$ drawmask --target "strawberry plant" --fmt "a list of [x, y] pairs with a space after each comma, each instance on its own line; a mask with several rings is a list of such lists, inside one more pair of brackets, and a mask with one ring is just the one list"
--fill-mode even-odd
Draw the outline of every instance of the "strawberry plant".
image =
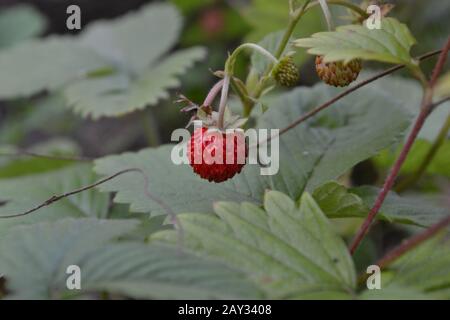
[[[175, 0], [148, 4], [112, 19], [90, 22], [77, 34], [41, 36], [47, 26], [46, 17], [30, 6], [11, 7], [0, 14], [0, 107], [5, 116], [1, 123], [0, 172], [0, 298], [14, 299], [450, 299], [450, 245], [448, 241], [450, 168], [450, 85], [447, 58], [450, 48], [450, 35], [438, 32], [435, 41], [414, 28], [402, 2], [397, 9], [377, 1], [321, 0], [258, 1], [235, 7], [224, 3]], [[376, 5], [381, 14], [373, 16], [368, 7]]]

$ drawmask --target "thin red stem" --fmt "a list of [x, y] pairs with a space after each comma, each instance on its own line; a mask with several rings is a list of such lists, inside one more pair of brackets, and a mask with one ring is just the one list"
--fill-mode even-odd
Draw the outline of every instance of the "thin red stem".
[[428, 115], [428, 110], [422, 110], [419, 115], [409, 136], [405, 144], [402, 149], [400, 154], [393, 166], [375, 202], [366, 219], [363, 223], [349, 248], [352, 255], [366, 234], [369, 228], [375, 217], [379, 211], [385, 199], [389, 192], [392, 188], [394, 184], [398, 174], [410, 150]]
[[430, 227], [422, 232], [406, 240], [400, 245], [395, 248], [389, 252], [376, 263], [381, 269], [392, 263], [405, 253], [421, 244], [435, 235], [441, 230], [450, 225], [450, 215], [445, 218]]
[[351, 244], [349, 249], [352, 255], [354, 253], [367, 233], [372, 223], [379, 211], [387, 195], [392, 188], [400, 170], [416, 138], [432, 109], [433, 105], [432, 101], [434, 88], [440, 73], [442, 72], [450, 46], [450, 37], [449, 37], [446, 44], [441, 53], [434, 69], [433, 74], [427, 88], [425, 88], [420, 112], [415, 122], [412, 130], [408, 137], [406, 142], [403, 147], [389, 174], [386, 179], [384, 184], [374, 204], [365, 220], [361, 226]]

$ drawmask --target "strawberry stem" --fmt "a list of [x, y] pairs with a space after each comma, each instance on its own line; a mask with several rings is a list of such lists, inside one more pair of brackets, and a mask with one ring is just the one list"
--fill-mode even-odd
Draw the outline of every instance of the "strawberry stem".
[[327, 25], [328, 31], [332, 31], [333, 29], [333, 23], [331, 13], [326, 0], [318, 0], [319, 3], [324, 15]]
[[230, 75], [226, 71], [223, 80], [223, 84], [221, 93], [221, 97], [219, 105], [219, 109], [218, 124], [219, 129], [223, 129], [224, 127], [224, 117], [228, 98], [228, 94], [230, 83]]
[[259, 53], [268, 59], [272, 64], [276, 64], [278, 63], [278, 59], [267, 50], [259, 45], [252, 43], [244, 43], [236, 48], [226, 61], [225, 68], [225, 73], [229, 73], [231, 77], [233, 75], [235, 62], [237, 58], [241, 51], [245, 49], [250, 49], [254, 51]]
[[222, 88], [224, 81], [225, 80], [221, 79], [211, 88], [206, 97], [203, 103], [203, 106], [211, 106], [215, 98], [219, 92]]

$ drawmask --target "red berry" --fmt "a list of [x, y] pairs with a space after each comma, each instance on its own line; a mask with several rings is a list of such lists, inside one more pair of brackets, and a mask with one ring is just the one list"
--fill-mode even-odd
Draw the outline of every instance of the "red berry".
[[236, 131], [224, 133], [217, 130], [213, 130], [203, 127], [195, 130], [188, 144], [187, 149], [189, 162], [192, 167], [194, 172], [198, 174], [201, 178], [216, 182], [222, 182], [232, 178], [235, 174], [240, 173], [245, 163], [247, 155], [247, 149], [244, 134], [240, 131]]

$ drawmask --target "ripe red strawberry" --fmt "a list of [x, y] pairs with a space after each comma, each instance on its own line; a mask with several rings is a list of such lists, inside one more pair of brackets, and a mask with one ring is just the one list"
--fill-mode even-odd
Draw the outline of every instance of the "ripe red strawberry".
[[217, 130], [212, 130], [205, 127], [201, 127], [196, 129], [189, 142], [187, 148], [189, 162], [192, 167], [194, 172], [198, 174], [201, 178], [216, 182], [222, 182], [232, 178], [235, 174], [240, 173], [245, 163], [247, 155], [247, 150], [244, 135], [241, 131], [234, 131], [231, 133], [224, 133]]
[[317, 56], [315, 61], [316, 69], [318, 76], [326, 83], [333, 86], [338, 87], [343, 87], [348, 85], [355, 80], [358, 76], [362, 68], [362, 63], [360, 59], [354, 59], [344, 66], [344, 63], [339, 61], [337, 62], [323, 63], [323, 56]]

